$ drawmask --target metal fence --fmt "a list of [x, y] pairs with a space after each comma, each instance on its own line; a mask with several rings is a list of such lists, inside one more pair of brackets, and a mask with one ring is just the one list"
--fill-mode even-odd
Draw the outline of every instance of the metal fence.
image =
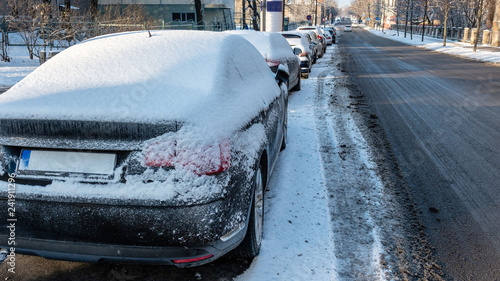
[[[488, 45], [492, 44], [492, 34], [491, 30], [482, 30], [477, 34], [477, 28], [450, 27], [446, 28], [446, 34], [447, 40], [466, 42], [473, 42], [476, 36], [476, 35], [480, 36], [478, 40], [479, 44]], [[422, 35], [422, 31], [425, 34], [423, 35], [434, 38], [443, 39], [445, 31], [443, 26], [426, 26], [424, 32], [424, 28], [421, 25], [417, 26], [413, 26], [410, 30], [410, 26], [408, 25], [405, 30], [409, 33], [411, 32], [416, 35]], [[400, 32], [404, 32], [405, 28], [404, 24], [397, 25], [393, 23], [390, 28], [393, 30], [399, 29]]]

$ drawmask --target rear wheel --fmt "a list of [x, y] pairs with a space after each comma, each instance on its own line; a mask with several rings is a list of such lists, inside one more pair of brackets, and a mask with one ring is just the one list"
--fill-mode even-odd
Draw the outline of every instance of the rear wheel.
[[258, 255], [261, 246], [263, 233], [264, 202], [264, 181], [261, 164], [260, 163], [255, 174], [254, 183], [254, 187], [252, 204], [249, 223], [246, 235], [244, 239], [238, 247], [234, 251], [235, 254], [240, 257], [250, 259]]
[[287, 107], [286, 105], [284, 114], [283, 131], [283, 136], [280, 151], [282, 151], [286, 148], [287, 142], [287, 122], [288, 116]]

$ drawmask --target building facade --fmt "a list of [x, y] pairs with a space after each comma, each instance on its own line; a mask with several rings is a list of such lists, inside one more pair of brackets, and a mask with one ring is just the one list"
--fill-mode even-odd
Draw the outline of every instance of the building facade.
[[[99, 10], [103, 11], [111, 8], [123, 10], [131, 6], [136, 6], [140, 5], [146, 14], [148, 16], [156, 21], [166, 28], [175, 28], [175, 26], [194, 26], [198, 21], [199, 17], [196, 13], [195, 5], [193, 0], [99, 0]], [[201, 0], [201, 6], [204, 29], [209, 30], [219, 30], [234, 29], [234, 0]]]

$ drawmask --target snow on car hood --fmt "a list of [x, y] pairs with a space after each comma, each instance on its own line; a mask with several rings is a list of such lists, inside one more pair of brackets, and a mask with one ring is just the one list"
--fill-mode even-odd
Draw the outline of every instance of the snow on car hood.
[[269, 105], [281, 93], [272, 73], [257, 50], [243, 38], [232, 34], [198, 31], [151, 31], [151, 38], [147, 31], [140, 31], [107, 35], [88, 40], [65, 50], [41, 66], [5, 93], [0, 96], [0, 119], [38, 119], [159, 123], [171, 120], [180, 121], [221, 133], [232, 131], [244, 125], [261, 110]]

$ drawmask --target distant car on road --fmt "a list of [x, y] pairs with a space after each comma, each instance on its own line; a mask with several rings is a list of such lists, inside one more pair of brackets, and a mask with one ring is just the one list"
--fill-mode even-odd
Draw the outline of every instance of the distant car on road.
[[352, 28], [351, 25], [346, 25], [344, 29], [344, 32], [352, 32]]
[[[0, 97], [0, 183], [6, 187], [15, 185], [15, 217], [20, 223], [16, 227], [16, 253], [36, 255], [47, 258], [88, 262], [103, 262], [168, 264], [183, 267], [195, 266], [210, 262], [231, 251], [242, 258], [254, 258], [259, 252], [263, 236], [264, 195], [280, 152], [286, 145], [288, 95], [285, 84], [288, 78], [287, 68], [280, 64], [276, 74], [271, 71], [259, 52], [243, 37], [225, 33], [186, 31], [139, 31], [101, 36], [70, 47], [42, 65]], [[9, 233], [3, 230], [0, 234], [0, 248], [10, 248]], [[13, 194], [3, 187], [0, 191], [0, 202], [6, 205]], [[9, 218], [6, 211], [0, 213], [0, 228], [7, 229]]]

